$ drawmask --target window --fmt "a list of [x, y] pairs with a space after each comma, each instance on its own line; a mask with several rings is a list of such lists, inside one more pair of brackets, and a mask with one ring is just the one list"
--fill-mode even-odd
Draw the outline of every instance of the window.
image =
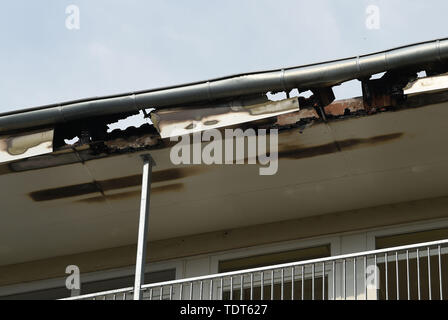
[[[108, 279], [81, 283], [81, 293], [82, 295], [92, 293], [129, 287], [134, 285], [134, 275], [128, 275], [130, 276], [119, 277]], [[70, 296], [70, 291], [65, 288], [65, 279], [62, 279], [63, 284], [59, 287], [23, 293], [0, 297], [0, 300], [51, 300], [63, 298]], [[175, 280], [176, 269], [174, 269], [145, 273], [145, 284], [174, 280]], [[82, 274], [81, 276], [81, 282], [82, 282]]]
[[[258, 255], [253, 256], [222, 261], [219, 262], [219, 272], [227, 272], [286, 263], [302, 261], [332, 256], [331, 255], [330, 244], [316, 247], [300, 249], [282, 252]], [[243, 297], [241, 297], [241, 278], [235, 279], [235, 289], [233, 291], [233, 299], [250, 299], [250, 276], [246, 276], [243, 280]], [[304, 283], [304, 299], [311, 299], [312, 293], [312, 289], [311, 270], [305, 270]], [[279, 299], [281, 294], [281, 286], [280, 281], [281, 277], [281, 273], [278, 269], [274, 274], [274, 288], [273, 293], [274, 299]], [[301, 300], [302, 288], [302, 283], [300, 273], [297, 272], [294, 283], [294, 297]], [[257, 300], [261, 298], [261, 283], [259, 274], [254, 276], [253, 299]], [[265, 272], [265, 281], [263, 287], [263, 297], [271, 297], [270, 272]], [[323, 281], [325, 281], [325, 285], [328, 289], [328, 275], [323, 277], [315, 278], [314, 284], [317, 289], [323, 287]], [[291, 281], [284, 282], [284, 299], [291, 299], [291, 294], [292, 288]], [[230, 288], [224, 291], [223, 299], [226, 300], [230, 299]], [[315, 295], [316, 300], [322, 299], [322, 290], [316, 290]]]
[[442, 228], [444, 229], [439, 229], [408, 233], [389, 236], [376, 237], [375, 241], [376, 245], [376, 249], [380, 249], [413, 244], [418, 244], [418, 243], [434, 241], [448, 239], [448, 228]]
[[[437, 247], [430, 249], [429, 260], [427, 249], [423, 248], [419, 250], [419, 259], [416, 250], [409, 250], [409, 260], [407, 260], [406, 252], [400, 252], [398, 256], [398, 293], [400, 301], [408, 299], [408, 293], [411, 300], [418, 300], [418, 279], [420, 276], [420, 297], [423, 301], [429, 299], [429, 284], [431, 284], [431, 299], [440, 299], [440, 295], [439, 260]], [[387, 248], [426, 242], [448, 239], [448, 228], [438, 229], [387, 236], [377, 237], [375, 240], [377, 249]], [[388, 298], [393, 300], [397, 299], [397, 266], [395, 255], [389, 255], [387, 264], [388, 274], [387, 280], [388, 294]], [[448, 298], [448, 247], [442, 247], [440, 264], [442, 272], [442, 294], [444, 299]], [[386, 287], [385, 266], [384, 262], [378, 264], [380, 275], [380, 280], [379, 299], [386, 299]], [[408, 282], [408, 273], [409, 275], [409, 285]]]

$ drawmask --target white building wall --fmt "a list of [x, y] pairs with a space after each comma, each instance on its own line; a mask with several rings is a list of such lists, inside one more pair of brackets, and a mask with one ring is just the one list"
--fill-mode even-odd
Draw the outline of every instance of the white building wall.
[[[331, 256], [373, 250], [375, 249], [375, 238], [379, 236], [392, 235], [448, 227], [448, 219], [437, 220], [415, 223], [411, 223], [398, 226], [376, 228], [357, 232], [344, 233], [327, 236], [268, 244], [219, 252], [205, 255], [194, 256], [178, 259], [174, 259], [153, 263], [147, 265], [147, 271], [157, 271], [171, 269], [176, 269], [176, 279], [188, 278], [218, 273], [219, 261], [246, 257], [256, 255], [313, 247], [321, 245], [331, 244]], [[49, 279], [22, 284], [0, 287], [0, 296], [5, 295], [40, 290], [54, 287], [56, 283], [60, 283], [61, 279]], [[96, 272], [81, 275], [82, 279], [88, 281], [96, 281], [116, 277], [132, 275], [134, 271], [134, 267]], [[363, 285], [365, 275], [363, 271], [363, 264], [360, 260], [357, 265], [357, 282]], [[346, 270], [347, 284], [353, 283], [353, 264], [349, 262]], [[338, 289], [342, 287], [342, 268], [338, 267], [336, 271], [337, 285]], [[346, 294], [348, 299], [354, 299], [353, 286], [347, 285]], [[359, 285], [357, 291], [357, 299], [365, 299], [363, 288]], [[190, 289], [187, 284], [183, 289], [183, 298], [190, 298]], [[199, 298], [199, 286], [193, 289], [193, 298]], [[375, 290], [368, 290], [368, 299], [375, 299]], [[204, 286], [203, 290], [204, 298], [209, 296], [209, 286]], [[342, 293], [340, 289], [336, 292], [337, 298], [342, 298]], [[329, 274], [329, 286], [332, 282], [332, 274]], [[328, 291], [331, 299], [331, 286]]]

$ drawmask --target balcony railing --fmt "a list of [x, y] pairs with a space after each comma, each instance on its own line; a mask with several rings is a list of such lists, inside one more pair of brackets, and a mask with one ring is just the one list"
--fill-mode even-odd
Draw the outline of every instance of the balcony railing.
[[[143, 299], [150, 300], [258, 300], [278, 299], [299, 300], [344, 300], [348, 299], [389, 300], [419, 299], [423, 300], [446, 299], [448, 295], [448, 240], [442, 240], [417, 244], [317, 259], [250, 269], [145, 285], [142, 286]], [[128, 300], [133, 298], [133, 287], [67, 298], [67, 300], [89, 299], [94, 300]]]

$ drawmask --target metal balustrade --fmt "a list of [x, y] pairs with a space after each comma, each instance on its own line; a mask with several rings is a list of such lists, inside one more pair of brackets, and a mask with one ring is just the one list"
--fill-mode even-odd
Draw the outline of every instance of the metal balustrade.
[[[421, 300], [448, 299], [448, 240], [444, 240], [397, 247], [283, 264], [191, 278], [145, 285], [141, 287], [143, 300], [277, 300], [344, 300], [348, 299], [391, 300], [417, 299]], [[133, 300], [133, 287], [67, 298], [66, 300], [88, 299], [93, 300]]]

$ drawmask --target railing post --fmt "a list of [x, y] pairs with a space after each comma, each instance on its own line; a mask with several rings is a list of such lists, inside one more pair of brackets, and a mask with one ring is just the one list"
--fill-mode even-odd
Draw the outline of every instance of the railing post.
[[150, 198], [151, 180], [152, 168], [155, 164], [152, 158], [149, 154], [141, 155], [143, 162], [143, 169], [142, 182], [141, 199], [138, 234], [135, 277], [134, 290], [134, 300], [140, 300], [142, 297], [141, 286], [144, 282], [146, 255], [146, 248], [149, 219]]

